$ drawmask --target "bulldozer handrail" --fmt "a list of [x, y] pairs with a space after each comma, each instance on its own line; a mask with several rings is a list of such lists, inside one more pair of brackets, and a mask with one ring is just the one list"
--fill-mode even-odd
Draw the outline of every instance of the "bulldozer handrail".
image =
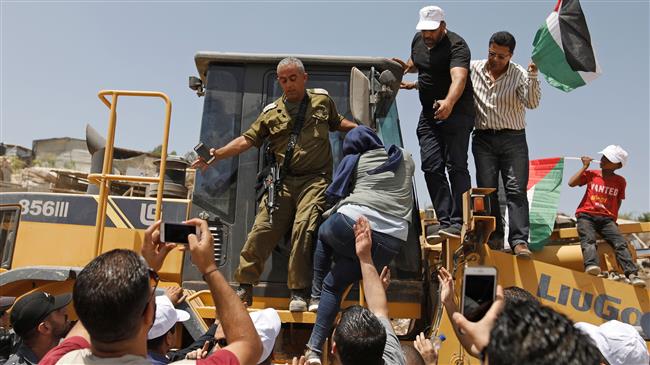
[[[164, 173], [166, 166], [167, 151], [171, 116], [171, 100], [167, 95], [161, 92], [151, 91], [107, 90], [102, 90], [97, 94], [101, 101], [110, 109], [108, 131], [103, 166], [101, 174], [88, 174], [89, 182], [99, 185], [98, 207], [96, 221], [96, 235], [94, 251], [96, 257], [102, 252], [105, 224], [105, 219], [107, 207], [107, 200], [110, 182], [115, 180], [150, 182], [158, 182], [158, 188], [156, 198], [155, 217], [155, 221], [159, 220], [161, 215], [162, 201], [162, 195], [164, 187]], [[164, 100], [166, 109], [161, 152], [159, 178], [149, 177], [143, 177], [112, 175], [112, 163], [115, 137], [117, 101], [119, 96], [154, 97], [160, 98]], [[108, 95], [112, 96], [110, 102], [107, 98]]]

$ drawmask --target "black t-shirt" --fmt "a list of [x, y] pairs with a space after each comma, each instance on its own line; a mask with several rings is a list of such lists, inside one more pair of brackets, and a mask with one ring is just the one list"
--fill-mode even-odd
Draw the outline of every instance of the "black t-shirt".
[[[447, 31], [446, 35], [433, 48], [428, 49], [423, 40], [420, 31], [413, 38], [411, 49], [411, 58], [418, 70], [418, 84], [420, 100], [424, 110], [432, 108], [434, 100], [441, 100], [447, 96], [451, 82], [450, 69], [454, 67], [463, 67], [469, 71], [471, 56], [469, 48], [463, 38], [451, 31]], [[473, 89], [470, 76], [468, 74], [463, 93], [453, 108], [452, 115], [457, 114], [474, 115], [473, 98]]]

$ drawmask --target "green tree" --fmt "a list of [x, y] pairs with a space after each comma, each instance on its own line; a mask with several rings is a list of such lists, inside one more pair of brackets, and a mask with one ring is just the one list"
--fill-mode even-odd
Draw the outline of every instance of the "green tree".
[[[150, 153], [158, 157], [161, 157], [162, 147], [162, 145], [159, 145], [149, 152]], [[177, 155], [177, 152], [175, 151], [170, 152], [172, 153], [168, 153], [168, 155]]]
[[643, 222], [650, 222], [650, 212], [643, 212], [645, 213], [641, 213], [637, 218], [638, 221]]
[[620, 213], [618, 216], [618, 218], [628, 220], [635, 220], [633, 213], [629, 212], [625, 213]]

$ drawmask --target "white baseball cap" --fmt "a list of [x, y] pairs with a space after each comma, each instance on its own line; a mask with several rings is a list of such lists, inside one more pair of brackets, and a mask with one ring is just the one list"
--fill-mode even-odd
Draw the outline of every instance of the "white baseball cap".
[[278, 336], [281, 328], [281, 320], [275, 309], [271, 308], [265, 308], [267, 309], [251, 312], [249, 314], [253, 322], [255, 328], [259, 336], [263, 346], [263, 351], [258, 363], [260, 363], [267, 359], [271, 354], [273, 350], [277, 336]]
[[590, 337], [610, 365], [625, 365], [648, 364], [650, 360], [646, 343], [633, 326], [616, 320], [611, 320], [599, 326], [584, 322], [578, 322], [574, 326]]
[[157, 338], [165, 334], [178, 322], [182, 322], [188, 320], [190, 317], [189, 313], [183, 310], [175, 309], [169, 298], [165, 295], [160, 295], [155, 298], [156, 302], [156, 310], [154, 323], [148, 333], [147, 338], [149, 340]]
[[623, 165], [627, 164], [628, 154], [621, 146], [615, 145], [610, 145], [598, 153], [603, 155], [610, 161], [614, 163], [620, 163]]
[[417, 30], [436, 30], [440, 26], [440, 22], [444, 21], [444, 11], [440, 7], [436, 6], [427, 6], [420, 9], [419, 14], [420, 18], [418, 23], [416, 27]]

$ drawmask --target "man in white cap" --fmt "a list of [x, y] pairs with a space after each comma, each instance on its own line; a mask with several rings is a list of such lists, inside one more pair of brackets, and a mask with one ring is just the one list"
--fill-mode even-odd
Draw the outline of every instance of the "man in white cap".
[[625, 239], [620, 233], [616, 222], [620, 205], [625, 196], [626, 180], [614, 171], [624, 166], [627, 161], [628, 153], [621, 147], [617, 145], [609, 145], [599, 153], [603, 155], [600, 161], [601, 170], [587, 170], [593, 158], [585, 156], [581, 158], [583, 165], [581, 169], [569, 179], [568, 185], [572, 187], [587, 185], [586, 192], [576, 212], [578, 234], [580, 238], [583, 257], [586, 272], [592, 275], [599, 275], [601, 271], [597, 249], [597, 233], [614, 247], [617, 262], [632, 285], [639, 287], [645, 287], [645, 281], [638, 276], [638, 268], [633, 261]]
[[156, 310], [154, 323], [148, 333], [147, 338], [147, 343], [148, 357], [153, 365], [162, 365], [170, 363], [170, 359], [166, 357], [167, 352], [171, 349], [175, 341], [175, 326], [177, 322], [184, 322], [190, 318], [189, 313], [183, 310], [175, 309], [170, 299], [166, 295], [156, 296]]
[[597, 326], [584, 322], [578, 322], [574, 326], [589, 336], [599, 350], [603, 359], [607, 362], [601, 362], [602, 364], [615, 365], [645, 365], [650, 362], [650, 358], [645, 342], [634, 327], [628, 324], [616, 320], [612, 320]]
[[420, 19], [416, 27], [418, 31], [412, 40], [410, 57], [406, 63], [399, 59], [393, 59], [402, 65], [405, 73], [418, 73], [418, 79], [416, 83], [403, 82], [401, 87], [407, 89], [418, 89], [422, 109], [417, 129], [424, 175], [427, 186], [440, 226], [440, 235], [459, 237], [462, 224], [462, 194], [472, 186], [467, 164], [469, 137], [474, 125], [475, 111], [474, 112], [472, 82], [468, 76], [471, 56], [469, 48], [463, 38], [447, 29], [443, 10], [436, 6], [426, 6], [420, 10]]

